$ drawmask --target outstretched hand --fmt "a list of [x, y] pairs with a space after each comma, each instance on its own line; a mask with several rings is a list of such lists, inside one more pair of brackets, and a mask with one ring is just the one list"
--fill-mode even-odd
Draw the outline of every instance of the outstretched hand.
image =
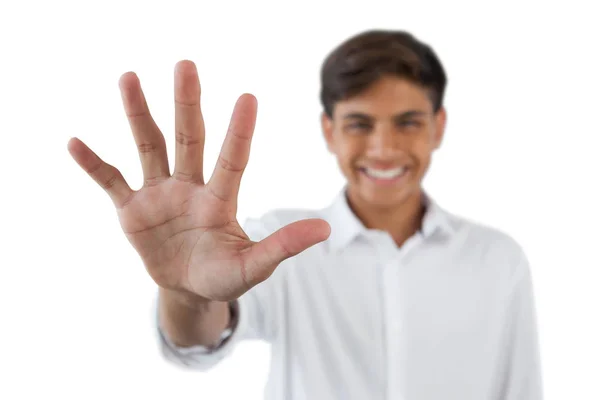
[[254, 286], [268, 278], [281, 262], [326, 239], [331, 231], [326, 221], [319, 219], [301, 220], [285, 226], [259, 242], [252, 242], [242, 229], [236, 218], [238, 195], [243, 172], [247, 165], [257, 112], [257, 102], [254, 96], [247, 94], [240, 96], [234, 108], [228, 131], [214, 170], [208, 182], [204, 183], [203, 164], [205, 129], [200, 104], [200, 83], [195, 65], [190, 61], [178, 62], [175, 69], [175, 127], [176, 149], [174, 172], [170, 173], [164, 137], [151, 115], [137, 76], [132, 72], [124, 73], [119, 82], [124, 107], [138, 150], [144, 177], [144, 186], [133, 192], [117, 168], [106, 163], [78, 138], [72, 138], [68, 143], [69, 152], [82, 169], [108, 193], [117, 210], [120, 223], [127, 238], [139, 254], [151, 277], [161, 287], [195, 294], [211, 300], [227, 301], [235, 299]]

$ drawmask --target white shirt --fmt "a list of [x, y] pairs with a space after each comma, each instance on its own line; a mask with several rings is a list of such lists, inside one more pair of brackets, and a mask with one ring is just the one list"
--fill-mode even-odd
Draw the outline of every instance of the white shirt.
[[331, 224], [331, 235], [327, 240], [282, 263], [269, 279], [253, 288], [239, 299], [239, 320], [230, 338], [222, 347], [208, 354], [200, 348], [179, 349], [159, 330], [163, 354], [169, 360], [183, 366], [206, 371], [230, 354], [240, 340], [261, 338], [272, 345], [272, 361], [264, 398], [270, 400], [361, 399], [438, 400], [542, 400], [542, 385], [535, 311], [530, 270], [526, 256], [518, 243], [506, 234], [448, 213], [426, 194], [427, 209], [421, 229], [399, 248], [387, 232], [366, 229], [348, 207], [344, 188], [330, 206], [322, 210], [275, 210], [258, 219], [249, 219], [243, 227], [252, 240], [260, 240], [285, 225], [300, 219], [316, 217], [326, 219]]

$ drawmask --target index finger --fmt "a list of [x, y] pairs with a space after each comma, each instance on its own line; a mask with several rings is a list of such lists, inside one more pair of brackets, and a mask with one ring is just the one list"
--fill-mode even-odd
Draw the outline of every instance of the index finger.
[[248, 162], [252, 138], [256, 122], [257, 106], [257, 100], [252, 94], [243, 94], [237, 101], [233, 112], [228, 131], [213, 173], [207, 185], [215, 196], [224, 201], [229, 201], [236, 200], [239, 190], [241, 179]]

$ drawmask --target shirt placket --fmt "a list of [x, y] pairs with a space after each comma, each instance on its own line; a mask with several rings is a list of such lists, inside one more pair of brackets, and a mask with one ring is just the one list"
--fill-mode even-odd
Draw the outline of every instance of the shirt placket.
[[397, 392], [392, 381], [396, 373], [398, 366], [394, 361], [395, 355], [398, 352], [397, 345], [393, 339], [396, 334], [398, 326], [393, 317], [396, 313], [394, 304], [396, 304], [397, 288], [395, 282], [397, 278], [393, 267], [395, 255], [395, 248], [390, 237], [382, 232], [370, 232], [370, 238], [375, 252], [380, 284], [380, 297], [382, 317], [382, 336], [383, 341], [382, 350], [382, 356], [384, 377], [384, 385], [385, 399], [393, 399], [397, 398]]
[[417, 244], [421, 237], [413, 236], [399, 250], [389, 235], [386, 240], [380, 243], [380, 255], [382, 268], [381, 273], [383, 286], [383, 301], [386, 349], [385, 357], [387, 377], [386, 384], [386, 398], [390, 400], [409, 400], [404, 397], [405, 389], [404, 377], [406, 376], [404, 369], [407, 365], [405, 361], [406, 352], [403, 346], [406, 326], [404, 326], [402, 317], [403, 297], [401, 286], [403, 275], [403, 257]]

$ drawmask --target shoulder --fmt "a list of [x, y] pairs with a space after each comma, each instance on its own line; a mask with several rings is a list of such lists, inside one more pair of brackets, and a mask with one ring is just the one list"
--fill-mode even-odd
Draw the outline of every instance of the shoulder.
[[456, 232], [466, 241], [474, 245], [478, 244], [497, 251], [507, 252], [513, 254], [519, 254], [523, 252], [523, 246], [517, 241], [513, 235], [504, 230], [486, 223], [460, 216], [452, 215], [451, 218], [453, 226], [456, 228]]
[[510, 233], [497, 227], [462, 216], [449, 214], [449, 219], [454, 231], [454, 242], [457, 250], [466, 255], [466, 257], [473, 258], [483, 265], [490, 266], [500, 267], [511, 276], [516, 279], [525, 275], [529, 274], [529, 262], [523, 245]]

